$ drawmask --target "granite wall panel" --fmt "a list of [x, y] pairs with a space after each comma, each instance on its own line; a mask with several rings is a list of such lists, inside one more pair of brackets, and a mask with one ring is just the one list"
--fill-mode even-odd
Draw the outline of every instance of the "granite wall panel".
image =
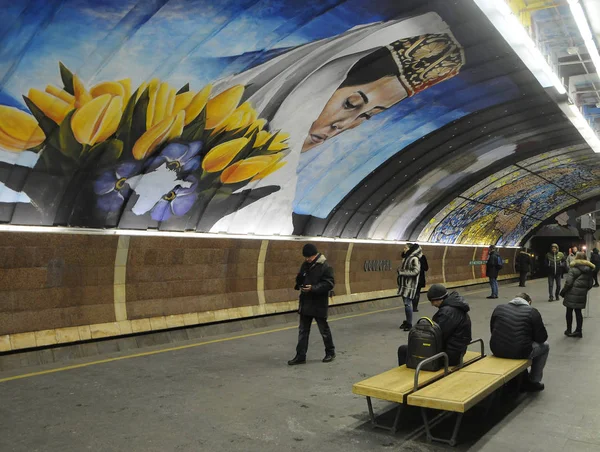
[[117, 238], [108, 236], [3, 232], [0, 236], [0, 335], [10, 334], [114, 321], [114, 266]]
[[261, 241], [252, 240], [179, 238], [173, 237], [132, 237], [129, 246], [126, 293], [128, 319], [134, 319], [227, 309], [258, 304], [257, 281], [257, 264]]

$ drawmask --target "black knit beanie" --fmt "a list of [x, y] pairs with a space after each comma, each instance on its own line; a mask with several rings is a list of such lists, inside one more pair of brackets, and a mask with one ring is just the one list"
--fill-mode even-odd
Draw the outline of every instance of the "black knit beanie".
[[447, 290], [445, 286], [441, 284], [433, 284], [429, 289], [427, 293], [427, 298], [428, 296], [429, 301], [439, 300], [444, 298], [447, 294]]
[[302, 250], [302, 255], [305, 257], [310, 257], [315, 255], [319, 253], [315, 245], [311, 243], [306, 243], [308, 244], [305, 244]]

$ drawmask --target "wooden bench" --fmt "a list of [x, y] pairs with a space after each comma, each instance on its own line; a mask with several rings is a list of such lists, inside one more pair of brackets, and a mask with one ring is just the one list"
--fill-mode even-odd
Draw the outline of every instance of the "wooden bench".
[[[404, 365], [392, 369], [357, 383], [353, 385], [352, 392], [357, 395], [366, 396], [368, 408], [372, 426], [396, 432], [402, 411], [407, 402], [407, 397], [417, 390], [442, 378], [459, 369], [472, 364], [485, 357], [483, 339], [477, 339], [468, 345], [480, 343], [481, 348], [480, 352], [467, 351], [458, 366], [449, 367], [447, 355], [443, 353], [424, 361], [415, 369], [408, 368]], [[398, 404], [394, 422], [391, 428], [377, 423], [373, 410], [371, 397], [396, 403]], [[445, 359], [445, 366], [437, 372], [421, 371], [421, 366], [430, 361], [441, 358]]]
[[[531, 364], [530, 360], [518, 360], [498, 358], [494, 356], [486, 356], [486, 357], [468, 366], [461, 368], [449, 375], [433, 383], [410, 394], [407, 398], [407, 405], [420, 407], [428, 440], [443, 442], [452, 446], [456, 445], [457, 436], [464, 413], [489, 396], [494, 395], [496, 391], [514, 378], [522, 374]], [[457, 416], [451, 439], [434, 438], [431, 433], [431, 425], [426, 412], [427, 408], [445, 411], [442, 415], [454, 412]], [[494, 400], [492, 396], [490, 403]]]

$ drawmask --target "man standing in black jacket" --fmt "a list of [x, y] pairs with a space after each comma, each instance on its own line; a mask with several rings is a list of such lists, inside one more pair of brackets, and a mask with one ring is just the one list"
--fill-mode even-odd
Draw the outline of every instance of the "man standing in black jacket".
[[538, 310], [530, 306], [532, 301], [529, 295], [525, 293], [521, 293], [507, 304], [497, 306], [492, 314], [490, 324], [491, 331], [490, 348], [494, 355], [501, 358], [516, 359], [531, 359], [532, 363], [529, 377], [524, 389], [530, 391], [540, 391], [544, 389], [544, 385], [541, 381], [543, 377], [543, 372], [549, 353], [548, 335], [540, 314]]
[[529, 254], [524, 247], [522, 247], [516, 259], [516, 269], [520, 275], [520, 280], [519, 287], [526, 287], [526, 283], [527, 275], [531, 269], [531, 258]]
[[[442, 332], [443, 340], [443, 351], [447, 353], [449, 361], [449, 365], [458, 365], [461, 357], [465, 352], [467, 346], [472, 339], [471, 330], [471, 321], [468, 314], [470, 307], [463, 297], [454, 291], [449, 293], [444, 285], [440, 284], [433, 284], [427, 292], [427, 296], [432, 305], [438, 308], [437, 313], [433, 316], [432, 320], [438, 324]], [[407, 360], [407, 345], [403, 345], [398, 348], [398, 360], [399, 366], [404, 365]]]
[[300, 315], [298, 343], [296, 350], [296, 356], [288, 362], [289, 365], [304, 364], [306, 360], [306, 354], [308, 347], [310, 331], [313, 318], [315, 319], [324, 342], [325, 348], [325, 356], [322, 362], [331, 362], [336, 356], [331, 331], [327, 321], [328, 311], [328, 299], [330, 291], [334, 288], [334, 277], [333, 268], [328, 264], [324, 255], [318, 253], [316, 246], [309, 243], [304, 246], [302, 253], [305, 259], [296, 278], [295, 290], [300, 290], [299, 305], [298, 311]]

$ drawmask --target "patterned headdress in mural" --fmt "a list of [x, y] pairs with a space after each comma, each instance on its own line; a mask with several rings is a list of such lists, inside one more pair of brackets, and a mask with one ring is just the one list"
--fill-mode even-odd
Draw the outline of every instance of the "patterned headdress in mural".
[[464, 50], [451, 34], [427, 34], [398, 40], [385, 47], [391, 52], [400, 72], [398, 77], [410, 97], [427, 88], [458, 74], [465, 61]]

